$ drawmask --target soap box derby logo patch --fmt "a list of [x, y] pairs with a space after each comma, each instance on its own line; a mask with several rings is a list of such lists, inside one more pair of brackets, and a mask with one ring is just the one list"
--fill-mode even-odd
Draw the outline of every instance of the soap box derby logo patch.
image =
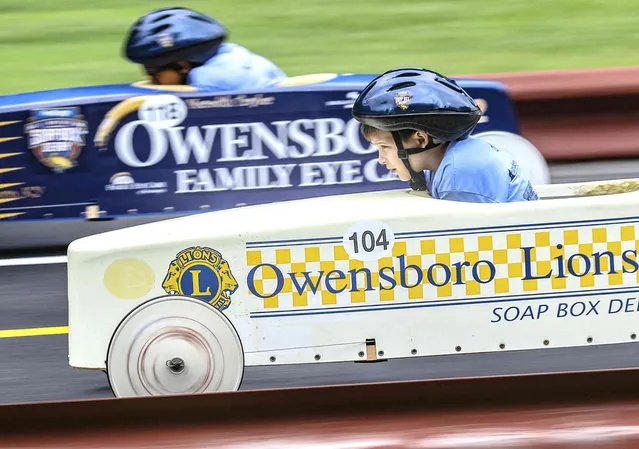
[[217, 250], [207, 247], [194, 246], [184, 249], [176, 255], [175, 259], [170, 262], [168, 271], [162, 285], [163, 289], [169, 294], [173, 295], [177, 294], [196, 298], [208, 302], [221, 312], [230, 306], [231, 296], [238, 288], [238, 284], [232, 273], [228, 263]]
[[409, 92], [399, 92], [395, 94], [395, 104], [400, 108], [405, 111], [409, 106], [411, 102], [412, 98], [412, 94]]
[[36, 109], [32, 111], [25, 128], [29, 148], [40, 163], [58, 173], [64, 172], [76, 165], [76, 160], [85, 145], [85, 136], [88, 131], [88, 126], [78, 107], [69, 107], [65, 108], [54, 108]]

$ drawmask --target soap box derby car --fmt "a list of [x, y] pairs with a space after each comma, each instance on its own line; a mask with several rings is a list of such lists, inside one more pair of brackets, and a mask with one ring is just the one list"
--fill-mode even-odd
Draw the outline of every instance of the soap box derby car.
[[[358, 94], [376, 75], [340, 74], [319, 74], [290, 78], [269, 89], [220, 93], [198, 90], [189, 86], [157, 86], [141, 83], [82, 87], [0, 96], [0, 227], [3, 237], [0, 247], [21, 242], [41, 246], [58, 237], [65, 246], [73, 238], [122, 226], [171, 216], [293, 199], [399, 188], [405, 185], [376, 162], [376, 149], [359, 133], [359, 124], [351, 118], [351, 107]], [[537, 149], [520, 136], [514, 109], [504, 86], [496, 82], [459, 79], [459, 83], [475, 98], [485, 112], [475, 131], [514, 154], [536, 183], [548, 182], [548, 167]], [[87, 223], [85, 220], [117, 220], [107, 223]]]
[[461, 203], [434, 199], [427, 194], [400, 189], [333, 195], [228, 209], [154, 222], [90, 236], [72, 242], [68, 250], [69, 361], [73, 368], [105, 370], [116, 397], [234, 391], [240, 387], [245, 367], [303, 363], [362, 362], [440, 355], [613, 344], [636, 341], [639, 301], [637, 245], [639, 241], [639, 180], [537, 186], [541, 201], [498, 204]]

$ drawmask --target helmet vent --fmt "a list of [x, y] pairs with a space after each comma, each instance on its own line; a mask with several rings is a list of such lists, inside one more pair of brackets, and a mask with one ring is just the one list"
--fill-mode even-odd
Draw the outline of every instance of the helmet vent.
[[407, 77], [411, 77], [420, 76], [420, 74], [415, 72], [405, 72], [407, 73], [402, 73], [398, 75], [397, 75], [393, 78]]
[[388, 89], [387, 92], [389, 92], [397, 90], [415, 86], [416, 84], [417, 83], [410, 81], [406, 81], [408, 82], [404, 82], [396, 84]]
[[436, 76], [435, 81], [457, 92], [462, 93], [464, 92], [457, 84], [454, 80], [444, 77], [437, 77]]
[[153, 29], [152, 35], [153, 34], [157, 34], [168, 29], [171, 26], [168, 24], [163, 24], [165, 25], [161, 25]]
[[189, 17], [195, 20], [197, 20], [206, 23], [211, 23], [210, 20], [207, 19], [203, 17], [195, 15], [190, 15]]
[[163, 14], [165, 15], [161, 15], [161, 16], [154, 19], [153, 22], [154, 23], [164, 20], [172, 16], [170, 15], [172, 14]]

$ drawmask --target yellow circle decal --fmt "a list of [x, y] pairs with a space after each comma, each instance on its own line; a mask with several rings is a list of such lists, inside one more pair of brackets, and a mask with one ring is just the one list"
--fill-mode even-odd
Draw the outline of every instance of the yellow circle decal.
[[104, 284], [108, 291], [114, 296], [120, 299], [138, 299], [149, 293], [155, 284], [155, 277], [153, 271], [149, 265], [143, 261], [138, 259], [122, 259], [114, 262], [106, 269], [104, 276]]

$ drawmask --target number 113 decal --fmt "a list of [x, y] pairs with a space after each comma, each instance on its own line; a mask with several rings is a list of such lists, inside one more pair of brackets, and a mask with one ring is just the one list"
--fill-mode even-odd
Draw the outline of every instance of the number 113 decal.
[[395, 240], [394, 234], [392, 230], [387, 224], [380, 222], [371, 220], [358, 222], [351, 225], [343, 236], [342, 243], [350, 258], [365, 261], [376, 260], [391, 255]]

